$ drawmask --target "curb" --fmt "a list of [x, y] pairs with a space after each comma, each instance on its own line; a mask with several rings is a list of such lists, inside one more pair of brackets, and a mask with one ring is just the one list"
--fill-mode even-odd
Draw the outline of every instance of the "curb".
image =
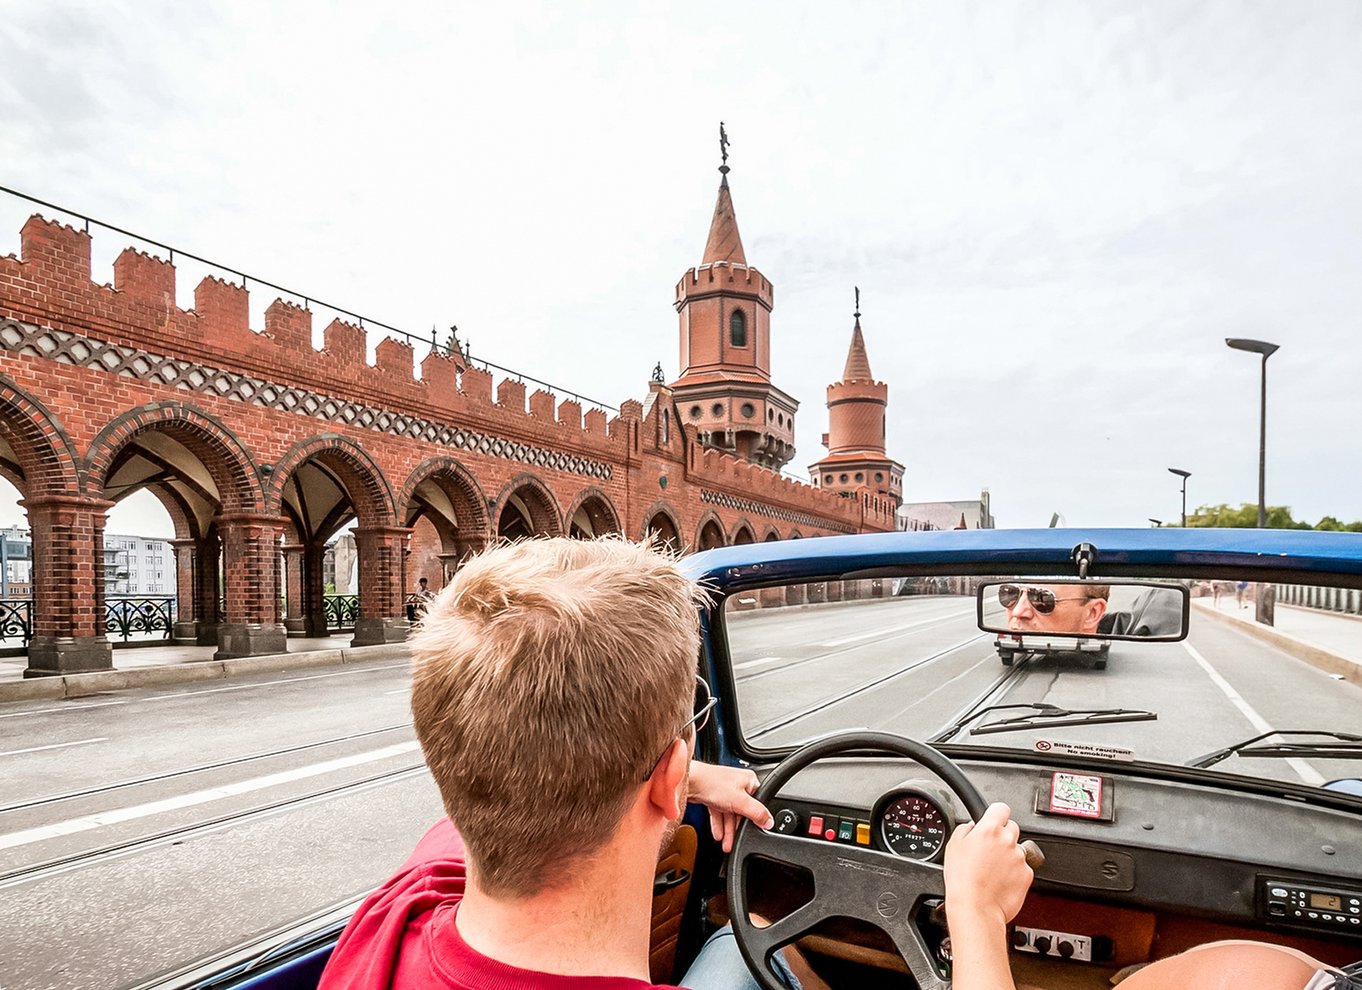
[[181, 684], [292, 670], [346, 665], [408, 658], [407, 648], [404, 643], [245, 657], [228, 660], [187, 661], [170, 665], [118, 669], [35, 678], [0, 683], [0, 703], [36, 700], [65, 700], [116, 691]]
[[1286, 652], [1308, 664], [1327, 673], [1340, 675], [1347, 681], [1362, 685], [1362, 663], [1331, 652], [1271, 627], [1202, 606], [1200, 611], [1232, 627]]

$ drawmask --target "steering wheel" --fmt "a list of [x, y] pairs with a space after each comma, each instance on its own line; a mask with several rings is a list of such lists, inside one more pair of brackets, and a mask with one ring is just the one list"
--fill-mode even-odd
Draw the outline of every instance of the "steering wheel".
[[[907, 859], [868, 847], [763, 831], [744, 819], [738, 830], [731, 855], [727, 891], [735, 941], [751, 972], [765, 990], [786, 990], [785, 984], [771, 971], [769, 960], [778, 949], [788, 945], [826, 919], [836, 917], [860, 920], [874, 925], [889, 935], [921, 990], [949, 990], [951, 981], [943, 976], [915, 921], [917, 904], [925, 897], [945, 898], [944, 871], [940, 865]], [[765, 778], [755, 797], [768, 807], [781, 788], [799, 772], [819, 760], [852, 752], [872, 751], [907, 757], [933, 772], [960, 798], [971, 818], [977, 821], [988, 807], [984, 799], [958, 766], [929, 745], [890, 733], [855, 730], [819, 740], [792, 753]], [[745, 879], [753, 856], [801, 869], [813, 875], [814, 899], [764, 928], [755, 926], [750, 919]], [[1028, 860], [1037, 866], [1044, 859], [1033, 843], [1026, 843]]]

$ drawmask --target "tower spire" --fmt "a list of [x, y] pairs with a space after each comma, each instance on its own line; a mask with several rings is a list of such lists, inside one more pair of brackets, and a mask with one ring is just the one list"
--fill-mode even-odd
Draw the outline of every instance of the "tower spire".
[[718, 168], [722, 177], [709, 235], [701, 263], [707, 265], [719, 262], [746, 265], [746, 259], [738, 228], [727, 177], [730, 168], [727, 164], [729, 142], [723, 122], [720, 122], [720, 145], [722, 165]]
[[873, 382], [874, 378], [869, 365], [863, 334], [860, 323], [860, 294], [859, 287], [855, 287], [855, 295], [856, 303], [854, 315], [855, 321], [851, 343], [845, 365], [842, 381], [847, 382], [858, 381]]

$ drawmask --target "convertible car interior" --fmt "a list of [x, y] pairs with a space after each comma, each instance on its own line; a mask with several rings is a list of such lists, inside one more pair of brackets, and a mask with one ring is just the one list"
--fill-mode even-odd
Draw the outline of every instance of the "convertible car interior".
[[[678, 981], [707, 933], [730, 920], [752, 974], [769, 990], [783, 987], [766, 964], [775, 950], [793, 945], [832, 987], [950, 987], [951, 949], [941, 860], [950, 832], [994, 801], [1007, 802], [1031, 848], [1035, 885], [1007, 933], [1016, 983], [1047, 988], [1108, 988], [1133, 968], [1218, 939], [1251, 939], [1292, 946], [1337, 967], [1362, 959], [1362, 735], [1362, 686], [1247, 628], [1291, 608], [1298, 588], [1362, 589], [1362, 538], [1350, 534], [1209, 530], [1041, 530], [889, 534], [728, 547], [685, 558], [685, 568], [711, 590], [699, 670], [721, 702], [697, 744], [704, 758], [755, 768], [776, 826], [768, 833], [746, 824], [726, 857], [697, 807], [661, 859], [654, 891], [653, 978]], [[311, 986], [347, 911], [334, 912], [157, 986]], [[1253, 609], [1212, 592], [1226, 581], [1251, 581]], [[1005, 666], [997, 662], [1000, 633], [1034, 645]], [[1065, 621], [1066, 608], [1107, 617], [1103, 632]], [[1109, 648], [1103, 668], [1087, 662], [1093, 642]]]

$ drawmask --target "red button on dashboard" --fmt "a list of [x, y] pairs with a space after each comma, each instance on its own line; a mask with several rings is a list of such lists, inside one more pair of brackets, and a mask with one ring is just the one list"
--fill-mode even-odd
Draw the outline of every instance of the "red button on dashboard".
[[815, 837], [819, 836], [823, 831], [823, 817], [814, 815], [810, 819], [808, 830], [808, 834]]
[[824, 839], [831, 841], [836, 840], [837, 834], [836, 830], [829, 828], [824, 833]]

